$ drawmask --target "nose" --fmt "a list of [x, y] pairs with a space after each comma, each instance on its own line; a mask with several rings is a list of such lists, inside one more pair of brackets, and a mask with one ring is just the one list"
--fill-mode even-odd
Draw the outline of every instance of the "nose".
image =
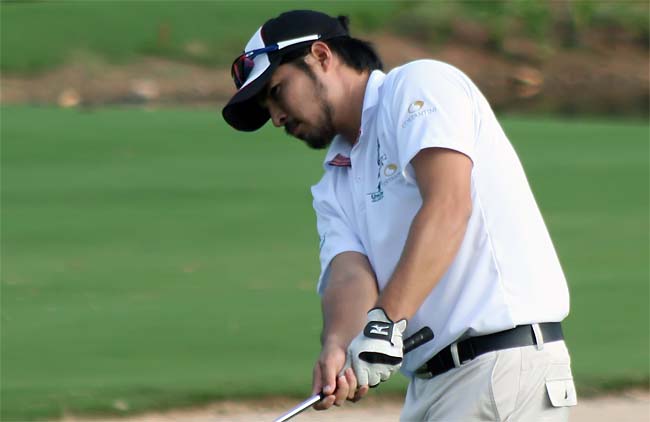
[[271, 117], [273, 124], [277, 127], [281, 127], [285, 125], [287, 120], [287, 116], [285, 112], [281, 108], [276, 105], [269, 103], [268, 106], [269, 113]]

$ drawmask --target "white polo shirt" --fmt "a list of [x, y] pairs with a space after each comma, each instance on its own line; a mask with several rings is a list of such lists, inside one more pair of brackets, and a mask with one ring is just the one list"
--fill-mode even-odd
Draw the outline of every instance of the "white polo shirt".
[[472, 210], [465, 236], [455, 259], [409, 323], [405, 338], [426, 325], [434, 331], [434, 340], [406, 355], [402, 368], [407, 375], [440, 350], [460, 338], [497, 332], [523, 324], [561, 321], [569, 312], [569, 295], [563, 271], [517, 155], [478, 88], [458, 69], [438, 61], [420, 60], [399, 67], [386, 74], [375, 70], [370, 76], [364, 97], [360, 138], [353, 148], [339, 136], [335, 138], [326, 156], [323, 177], [312, 189], [320, 239], [321, 273], [317, 290], [322, 294], [327, 285], [330, 262], [338, 254], [349, 250], [366, 254], [374, 270], [380, 292], [387, 285], [402, 253], [411, 223], [422, 202], [410, 161], [422, 148], [439, 147], [459, 151], [472, 159], [471, 188]]

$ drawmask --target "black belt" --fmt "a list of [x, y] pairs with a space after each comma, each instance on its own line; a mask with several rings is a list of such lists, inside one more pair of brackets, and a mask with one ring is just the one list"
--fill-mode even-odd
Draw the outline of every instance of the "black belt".
[[[464, 363], [486, 353], [499, 350], [536, 345], [535, 337], [532, 325], [522, 325], [511, 329], [483, 336], [471, 337], [456, 343], [459, 364]], [[452, 353], [453, 344], [447, 346], [416, 370], [415, 376], [421, 378], [431, 378], [456, 367]], [[562, 340], [563, 336], [561, 325], [558, 321], [551, 323], [538, 323], [544, 343]]]

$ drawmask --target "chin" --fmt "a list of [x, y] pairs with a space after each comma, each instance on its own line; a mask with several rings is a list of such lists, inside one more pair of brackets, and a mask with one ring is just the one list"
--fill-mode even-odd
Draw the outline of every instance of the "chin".
[[304, 131], [298, 130], [298, 127], [294, 127], [292, 131], [286, 131], [288, 135], [289, 135], [302, 141], [308, 146], [313, 149], [317, 149], [318, 150], [327, 148], [331, 143], [335, 135], [330, 136], [330, 134], [326, 131], [322, 131], [326, 133]]
[[316, 138], [308, 137], [304, 139], [302, 139], [310, 148], [320, 150], [320, 149], [324, 149], [328, 147], [332, 141], [332, 139], [320, 138], [321, 137]]

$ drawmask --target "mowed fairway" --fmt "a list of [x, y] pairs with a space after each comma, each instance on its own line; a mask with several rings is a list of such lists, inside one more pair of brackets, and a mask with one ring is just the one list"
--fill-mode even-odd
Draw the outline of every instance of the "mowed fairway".
[[[320, 176], [323, 153], [310, 151], [300, 143], [269, 127], [254, 135], [231, 131], [215, 111], [110, 109], [83, 111], [46, 108], [6, 107], [1, 110], [2, 166], [2, 386], [2, 420], [25, 420], [73, 413], [116, 412], [179, 406], [225, 398], [283, 395], [305, 396], [310, 390], [311, 367], [318, 352], [320, 313], [314, 282], [318, 274], [318, 244], [309, 188]], [[502, 123], [521, 156], [568, 276], [572, 295], [572, 313], [565, 325], [579, 388], [584, 392], [619, 384], [648, 383], [648, 125], [638, 122], [506, 118]], [[393, 392], [404, 387], [404, 380], [388, 382], [379, 392]]]

